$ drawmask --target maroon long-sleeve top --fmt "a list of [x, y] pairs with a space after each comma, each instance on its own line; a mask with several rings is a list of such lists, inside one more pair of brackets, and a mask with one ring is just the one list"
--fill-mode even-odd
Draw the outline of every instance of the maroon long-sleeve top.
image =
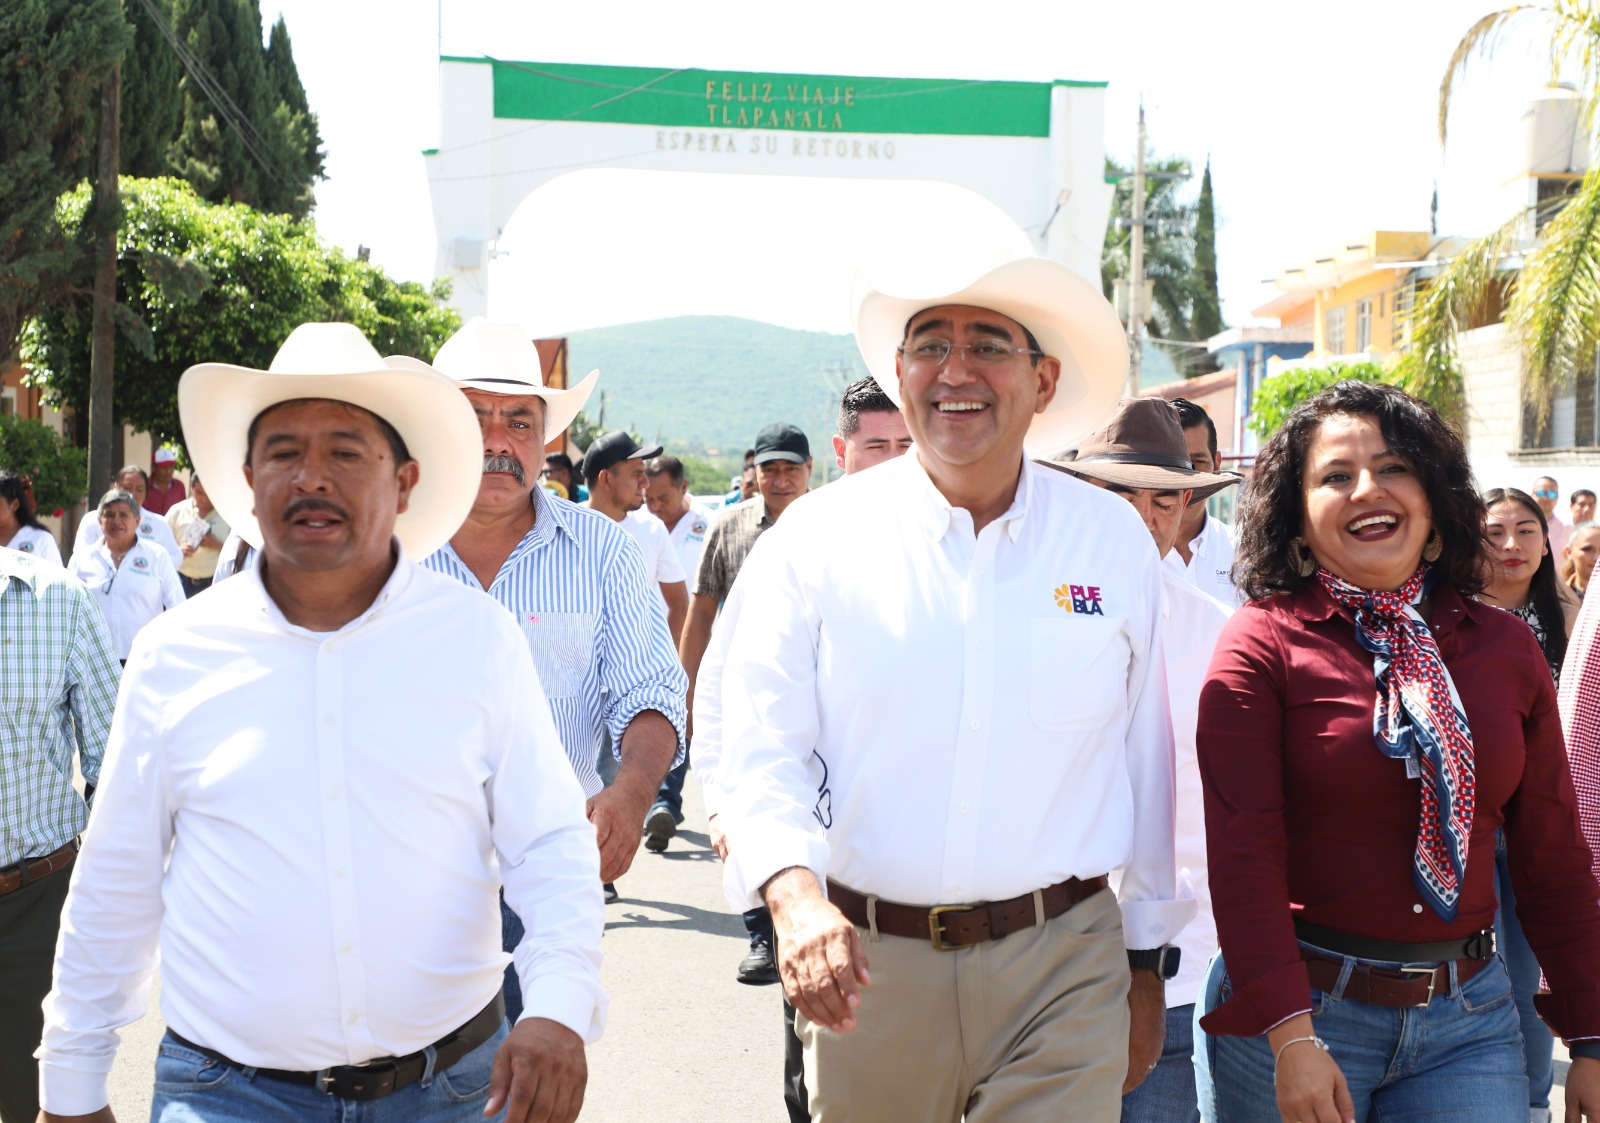
[[1465, 708], [1475, 748], [1476, 808], [1457, 920], [1447, 923], [1422, 901], [1411, 876], [1420, 811], [1420, 781], [1407, 778], [1405, 762], [1383, 756], [1372, 739], [1375, 696], [1373, 656], [1356, 641], [1353, 617], [1313, 582], [1293, 594], [1250, 603], [1231, 618], [1219, 641], [1200, 700], [1196, 747], [1204, 786], [1209, 869], [1215, 917], [1233, 995], [1201, 1022], [1212, 1034], [1255, 1035], [1312, 1006], [1306, 969], [1300, 958], [1292, 918], [1350, 934], [1412, 944], [1466, 938], [1494, 922], [1496, 831], [1504, 826], [1519, 917], [1553, 992], [1535, 1000], [1552, 1029], [1566, 1039], [1600, 1037], [1600, 893], [1580, 826], [1551, 675], [1531, 630], [1518, 618], [1442, 587], [1434, 591], [1429, 623]]

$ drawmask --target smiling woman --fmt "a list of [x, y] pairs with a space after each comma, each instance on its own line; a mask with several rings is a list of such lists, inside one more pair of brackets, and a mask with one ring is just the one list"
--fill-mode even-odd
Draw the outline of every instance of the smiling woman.
[[[1253, 599], [1223, 630], [1201, 698], [1196, 746], [1204, 785], [1210, 877], [1221, 952], [1207, 976], [1201, 1025], [1212, 1036], [1201, 1102], [1206, 1119], [1399, 1118], [1427, 1108], [1455, 1118], [1527, 1119], [1530, 1101], [1518, 1012], [1503, 958], [1495, 954], [1497, 840], [1501, 834], [1518, 912], [1551, 986], [1536, 1002], [1553, 1030], [1567, 1039], [1600, 1037], [1600, 966], [1591, 955], [1600, 921], [1557, 716], [1553, 684], [1533, 636], [1520, 621], [1475, 599], [1491, 569], [1483, 537], [1484, 514], [1460, 437], [1429, 407], [1392, 386], [1342, 381], [1297, 409], [1260, 455], [1240, 525], [1236, 581]], [[1568, 1110], [1600, 1108], [1600, 1049], [1573, 1039]], [[1403, 1036], [1414, 1060], [1398, 1079], [1388, 1068]]]

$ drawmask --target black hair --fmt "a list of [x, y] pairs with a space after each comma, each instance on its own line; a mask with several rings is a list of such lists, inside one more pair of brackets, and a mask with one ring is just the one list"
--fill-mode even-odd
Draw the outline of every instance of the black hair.
[[1515, 488], [1496, 488], [1483, 493], [1484, 511], [1500, 502], [1510, 501], [1528, 510], [1538, 519], [1546, 553], [1530, 581], [1529, 600], [1545, 631], [1541, 644], [1548, 661], [1558, 668], [1563, 663], [1568, 643], [1565, 618], [1557, 571], [1559, 561], [1550, 547], [1548, 523], [1536, 500], [1527, 493]]
[[247, 432], [247, 445], [244, 463], [247, 467], [251, 465], [254, 444], [262, 421], [273, 412], [284, 408], [300, 406], [323, 401], [331, 401], [351, 412], [372, 418], [388, 444], [397, 467], [404, 464], [412, 459], [405, 442], [396, 429], [383, 417], [364, 407], [343, 400], [310, 397], [282, 401], [267, 407], [253, 418]]
[[24, 477], [6, 470], [0, 469], [0, 502], [17, 501], [15, 516], [20, 526], [37, 529], [42, 529], [28, 495], [28, 482]]
[[1586, 497], [1592, 501], [1596, 500], [1596, 494], [1592, 490], [1586, 489], [1578, 489], [1571, 493], [1569, 497], [1569, 506], [1575, 504], [1580, 497]]
[[139, 464], [128, 464], [119, 469], [114, 476], [114, 482], [119, 481], [123, 475], [130, 473], [137, 473], [148, 487], [149, 475]]
[[[1208, 446], [1213, 462], [1218, 458], [1218, 439], [1215, 423], [1207, 411], [1202, 407], [1185, 398], [1176, 397], [1170, 400], [1179, 415], [1181, 428], [1186, 431], [1204, 425], [1207, 430]], [[1217, 468], [1213, 463], [1213, 472]]]
[[670, 454], [663, 454], [648, 461], [646, 465], [646, 472], [649, 477], [655, 477], [666, 474], [674, 485], [679, 485], [685, 482], [685, 472], [682, 462], [676, 457]]
[[752, 461], [755, 454], [754, 448], [745, 450], [743, 456], [743, 460], [747, 465]]
[[1388, 384], [1342, 380], [1296, 408], [1257, 456], [1249, 487], [1242, 499], [1243, 512], [1236, 528], [1235, 584], [1252, 600], [1299, 589], [1313, 578], [1301, 575], [1287, 545], [1303, 533], [1304, 498], [1302, 480], [1307, 449], [1325, 420], [1335, 416], [1372, 417], [1377, 421], [1390, 450], [1417, 476], [1431, 505], [1433, 526], [1443, 542], [1439, 559], [1431, 565], [1438, 579], [1468, 597], [1483, 590], [1492, 561], [1484, 534], [1485, 506], [1476, 489], [1463, 439], [1433, 407]]
[[562, 451], [546, 454], [544, 461], [546, 467], [559, 470], [564, 470], [571, 473], [574, 467], [571, 457]]
[[899, 412], [899, 407], [887, 396], [873, 376], [867, 376], [849, 385], [844, 392], [838, 414], [838, 433], [844, 437], [849, 437], [859, 430], [861, 413], [876, 413]]

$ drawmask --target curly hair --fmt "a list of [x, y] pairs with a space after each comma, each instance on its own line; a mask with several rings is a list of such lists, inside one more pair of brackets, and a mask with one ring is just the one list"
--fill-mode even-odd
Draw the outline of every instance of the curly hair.
[[1303, 473], [1306, 450], [1326, 419], [1336, 416], [1370, 416], [1377, 421], [1390, 449], [1403, 460], [1420, 481], [1431, 507], [1434, 527], [1442, 539], [1442, 553], [1432, 567], [1438, 578], [1467, 597], [1483, 590], [1491, 561], [1484, 535], [1485, 507], [1474, 482], [1464, 442], [1431, 406], [1388, 384], [1343, 380], [1297, 407], [1258, 455], [1236, 532], [1235, 584], [1252, 600], [1295, 591], [1312, 579], [1301, 576], [1286, 546], [1302, 533], [1304, 508]]
[[1524, 508], [1538, 520], [1545, 553], [1531, 579], [1528, 596], [1534, 610], [1546, 630], [1542, 645], [1549, 661], [1559, 668], [1564, 660], [1568, 643], [1562, 595], [1557, 570], [1559, 560], [1550, 548], [1548, 523], [1536, 500], [1527, 493], [1515, 488], [1494, 488], [1483, 494], [1485, 510], [1507, 500]]

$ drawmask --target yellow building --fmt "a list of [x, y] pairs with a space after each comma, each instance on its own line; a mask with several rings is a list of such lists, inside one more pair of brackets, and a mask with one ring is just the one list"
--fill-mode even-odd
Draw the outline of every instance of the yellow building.
[[1339, 358], [1354, 361], [1379, 358], [1402, 349], [1407, 341], [1404, 319], [1413, 302], [1415, 270], [1439, 250], [1443, 240], [1424, 232], [1377, 231], [1344, 245], [1341, 249], [1281, 272], [1274, 282], [1280, 294], [1252, 313], [1255, 317], [1278, 320], [1283, 328], [1309, 330], [1313, 344], [1311, 354], [1301, 362]]

